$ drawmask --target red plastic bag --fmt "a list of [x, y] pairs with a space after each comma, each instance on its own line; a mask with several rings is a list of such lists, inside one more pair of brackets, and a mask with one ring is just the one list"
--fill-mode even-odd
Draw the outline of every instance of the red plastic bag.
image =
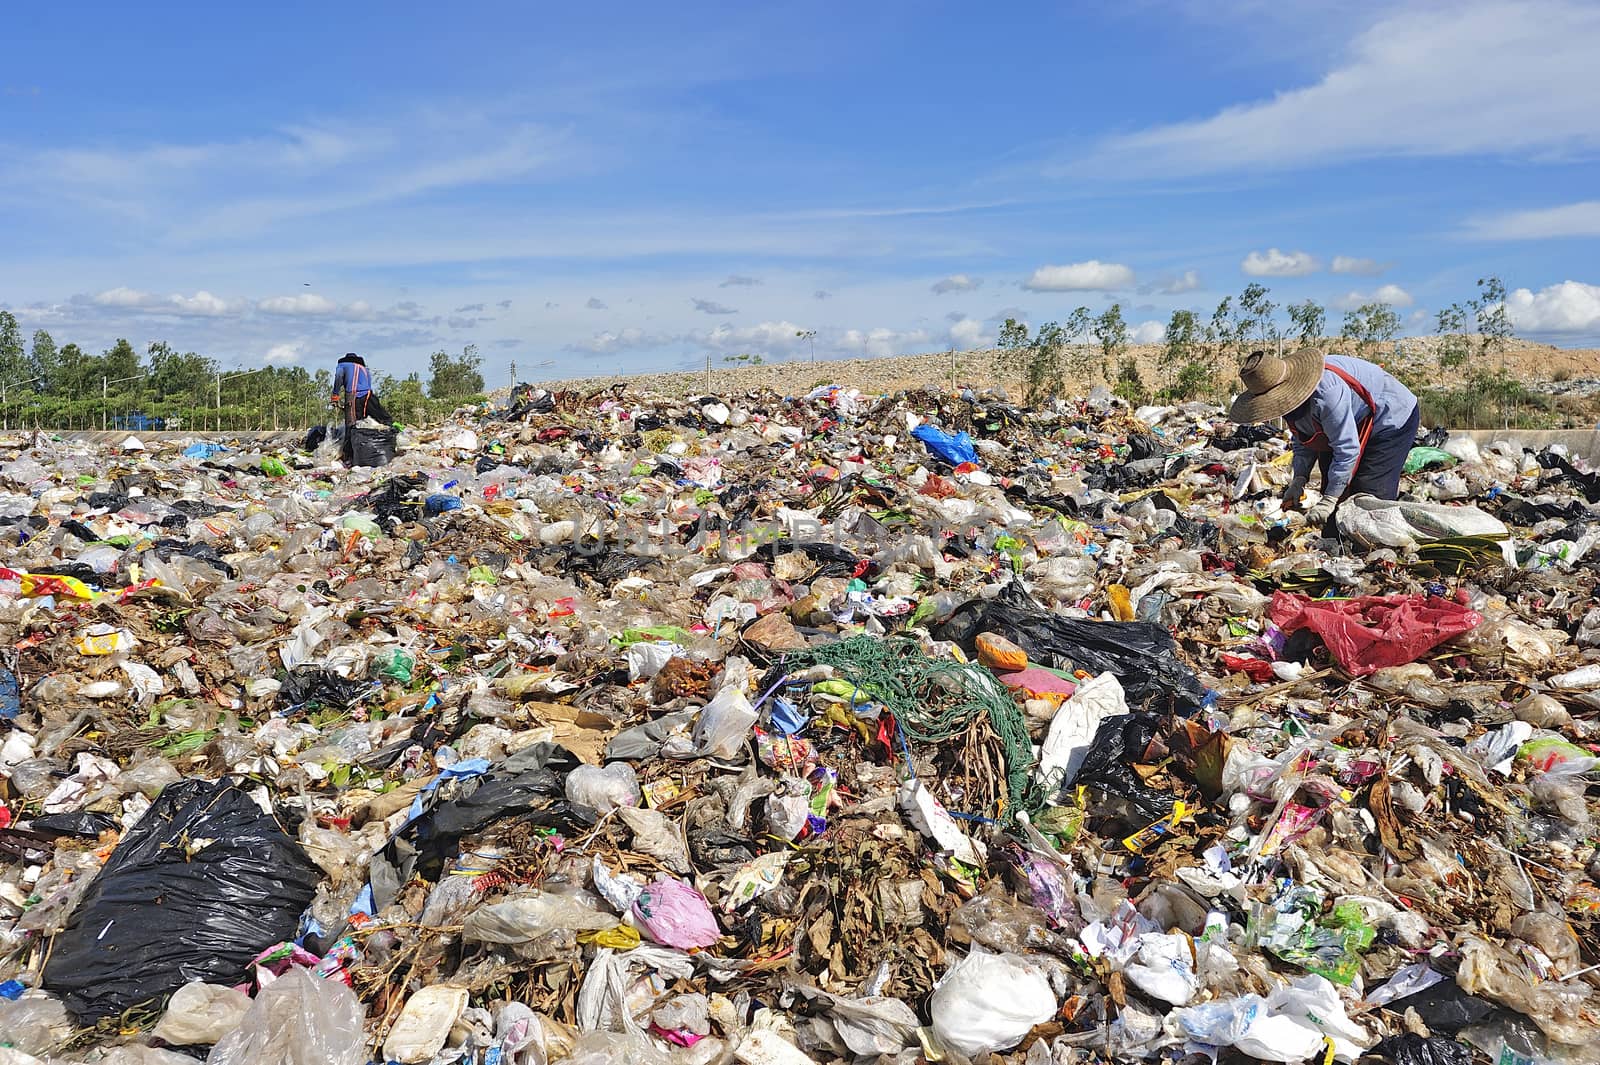
[[1256, 683], [1263, 683], [1273, 680], [1275, 675], [1271, 663], [1258, 658], [1225, 653], [1220, 656], [1223, 664], [1229, 671], [1245, 673]]
[[1365, 676], [1383, 668], [1414, 662], [1434, 647], [1477, 626], [1483, 620], [1479, 614], [1455, 602], [1436, 597], [1410, 596], [1373, 596], [1334, 600], [1313, 600], [1303, 596], [1279, 592], [1274, 594], [1269, 611], [1272, 621], [1287, 634], [1306, 628], [1320, 636], [1341, 669], [1354, 676]]

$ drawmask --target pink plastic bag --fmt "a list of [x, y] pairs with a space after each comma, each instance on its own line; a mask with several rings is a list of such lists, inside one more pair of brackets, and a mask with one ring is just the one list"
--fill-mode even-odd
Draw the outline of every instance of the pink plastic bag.
[[1455, 602], [1436, 597], [1410, 596], [1374, 596], [1335, 600], [1315, 600], [1278, 591], [1271, 600], [1270, 617], [1287, 634], [1306, 628], [1319, 635], [1342, 670], [1354, 676], [1365, 676], [1384, 668], [1414, 662], [1434, 647], [1477, 626], [1483, 620], [1479, 614]]
[[634, 915], [650, 938], [660, 944], [680, 949], [709, 947], [719, 940], [722, 933], [706, 899], [698, 890], [686, 883], [669, 877], [659, 877], [643, 891], [634, 907]]

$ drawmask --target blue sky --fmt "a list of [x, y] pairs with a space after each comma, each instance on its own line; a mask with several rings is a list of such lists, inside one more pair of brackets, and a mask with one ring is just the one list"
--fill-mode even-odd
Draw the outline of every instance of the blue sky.
[[1337, 309], [1377, 296], [1395, 304], [1414, 332], [1489, 272], [1505, 278], [1520, 331], [1565, 345], [1600, 344], [1600, 5], [1566, 0], [1513, 3], [1270, 3], [1265, 0], [975, 5], [954, 3], [550, 5], [525, 2], [476, 4], [32, 5], [11, 12], [12, 42], [0, 74], [0, 299], [24, 324], [90, 347], [162, 339], [243, 366], [296, 361], [316, 368], [352, 348], [387, 370], [419, 369], [431, 350], [477, 344], [492, 380], [516, 361], [525, 376], [673, 368], [744, 351], [799, 358], [798, 329], [815, 329], [818, 356], [937, 350], [986, 344], [1007, 314], [1036, 323], [1119, 301], [1140, 339], [1153, 340], [1174, 308], [1209, 309], [1256, 279], [1282, 304], [1310, 297]]

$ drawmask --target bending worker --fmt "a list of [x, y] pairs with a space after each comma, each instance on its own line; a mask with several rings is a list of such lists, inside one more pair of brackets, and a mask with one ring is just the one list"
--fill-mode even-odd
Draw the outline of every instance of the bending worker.
[[1307, 346], [1281, 359], [1259, 351], [1247, 356], [1239, 373], [1246, 390], [1233, 403], [1229, 418], [1237, 423], [1257, 423], [1283, 417], [1292, 435], [1293, 475], [1282, 496], [1286, 508], [1298, 505], [1314, 464], [1321, 472], [1323, 498], [1306, 513], [1307, 526], [1327, 525], [1340, 501], [1355, 493], [1367, 493], [1384, 500], [1396, 500], [1404, 464], [1415, 441], [1421, 413], [1416, 398], [1403, 384], [1376, 364], [1353, 357], [1330, 355]]
[[345, 448], [349, 450], [353, 425], [365, 418], [372, 393], [372, 378], [363, 358], [352, 351], [338, 361], [333, 381], [333, 402], [341, 406], [344, 415], [345, 437]]

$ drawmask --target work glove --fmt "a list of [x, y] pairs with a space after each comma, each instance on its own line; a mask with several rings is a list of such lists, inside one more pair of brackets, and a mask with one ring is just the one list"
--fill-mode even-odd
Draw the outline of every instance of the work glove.
[[1282, 503], [1285, 508], [1291, 508], [1297, 506], [1300, 502], [1307, 483], [1305, 479], [1295, 478], [1284, 489], [1281, 498]]
[[1329, 496], [1324, 496], [1318, 503], [1305, 513], [1307, 527], [1319, 527], [1325, 524], [1334, 513], [1337, 503], [1335, 499]]

